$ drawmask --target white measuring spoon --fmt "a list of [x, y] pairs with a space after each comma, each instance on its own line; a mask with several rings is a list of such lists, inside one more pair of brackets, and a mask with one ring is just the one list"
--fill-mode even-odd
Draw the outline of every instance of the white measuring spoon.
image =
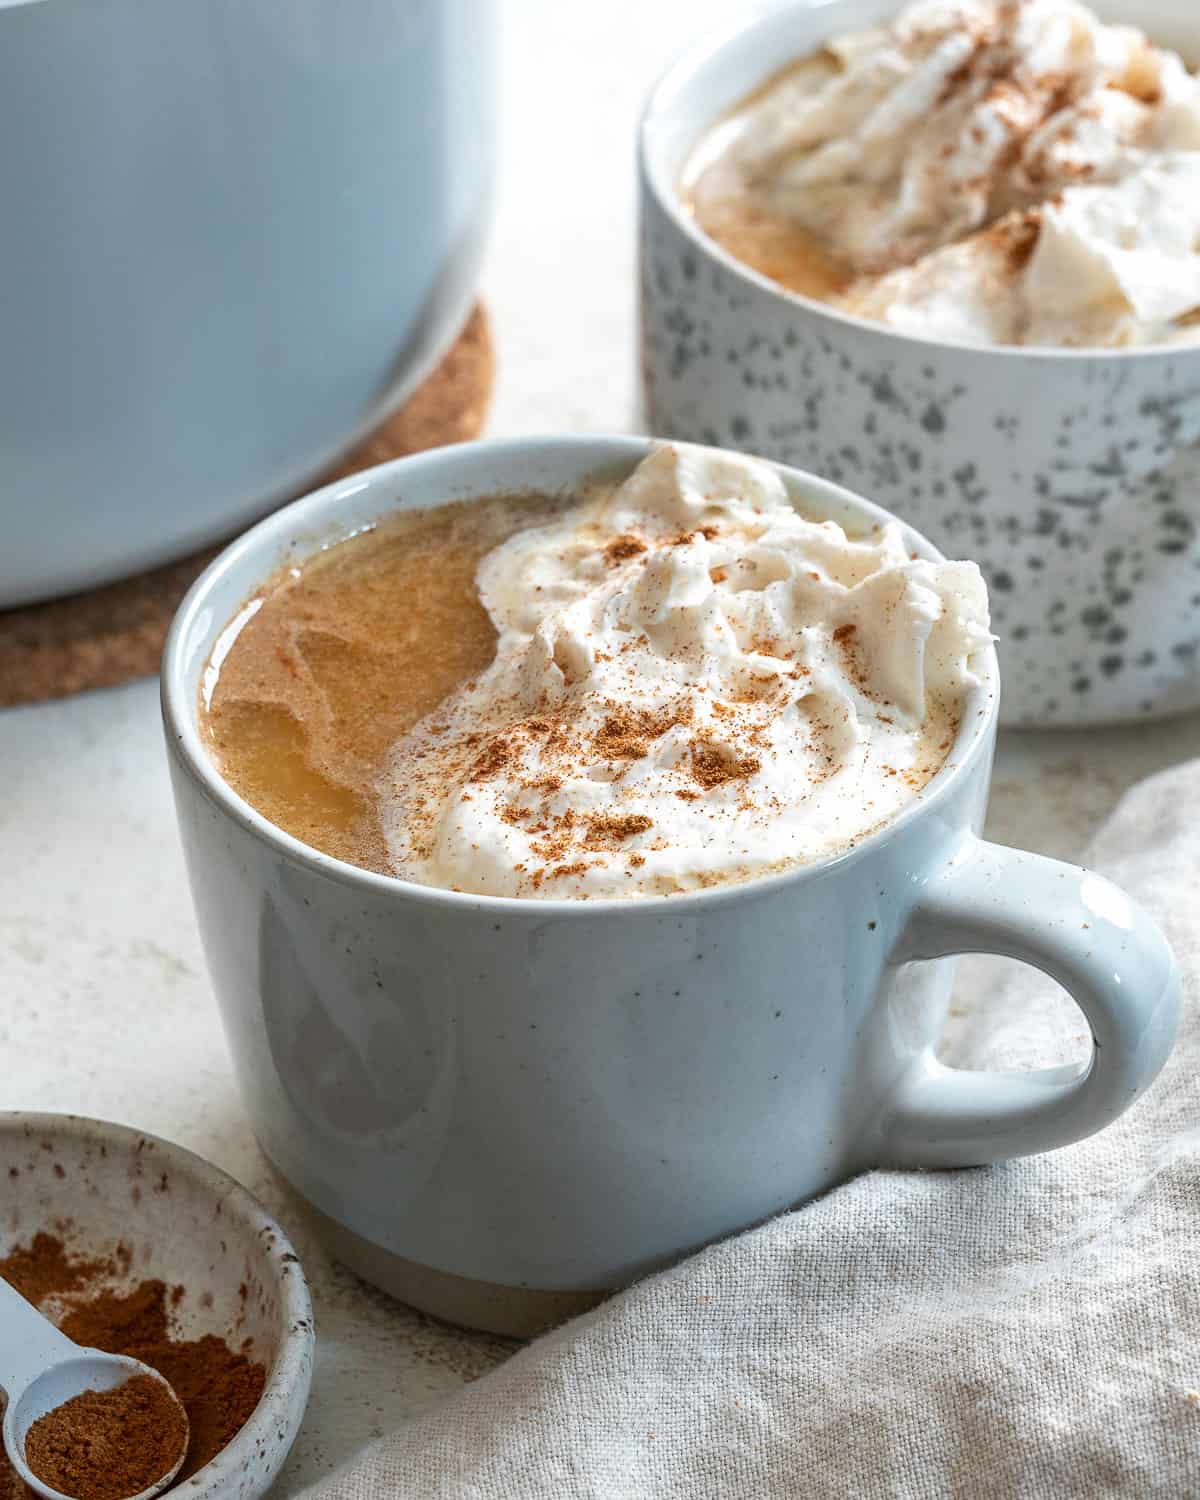
[[188, 1432], [184, 1410], [169, 1382], [151, 1368], [134, 1359], [82, 1347], [65, 1336], [4, 1279], [0, 1277], [0, 1389], [8, 1399], [2, 1428], [4, 1449], [15, 1472], [31, 1490], [46, 1500], [64, 1500], [63, 1493], [40, 1481], [29, 1469], [25, 1459], [25, 1443], [29, 1430], [38, 1419], [74, 1397], [89, 1391], [103, 1392], [117, 1388], [136, 1376], [150, 1377], [161, 1385], [178, 1407], [185, 1423], [184, 1438], [178, 1460], [161, 1479], [129, 1500], [149, 1500], [160, 1493], [176, 1478], [186, 1455]]

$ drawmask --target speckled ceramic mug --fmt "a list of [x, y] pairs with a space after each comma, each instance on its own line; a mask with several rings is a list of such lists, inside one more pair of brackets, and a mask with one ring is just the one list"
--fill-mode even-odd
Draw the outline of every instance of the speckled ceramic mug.
[[[1158, 1072], [1173, 1038], [1178, 995], [1174, 961], [1159, 931], [1117, 888], [1082, 870], [979, 840], [990, 775], [998, 683], [990, 649], [945, 767], [894, 820], [836, 856], [750, 882], [678, 896], [586, 901], [490, 898], [425, 887], [356, 868], [307, 847], [266, 821], [221, 779], [196, 728], [206, 664], [253, 592], [292, 556], [351, 533], [389, 512], [481, 494], [576, 491], [589, 480], [625, 478], [652, 445], [632, 438], [554, 438], [450, 447], [352, 476], [276, 514], [226, 550], [194, 586], [175, 621], [163, 661], [163, 703], [177, 807], [200, 926], [244, 1100], [264, 1150], [316, 1211], [334, 1250], [364, 1275], [430, 1312], [502, 1332], [529, 1332], [688, 1250], [766, 1218], [871, 1165], [954, 1166], [1049, 1150], [1097, 1131], [1121, 1113]], [[1097, 1042], [1088, 1068], [1006, 1075], [948, 1070], [933, 1059], [953, 977], [943, 955], [982, 950], [1018, 958], [1052, 973], [1079, 1002]], [[862, 535], [890, 517], [839, 488], [781, 468], [796, 504]], [[921, 536], [906, 533], [915, 555], [938, 556]]]
[[[694, 50], [669, 72], [652, 94], [641, 132], [641, 304], [645, 413], [652, 432], [756, 452], [848, 484], [908, 520], [949, 553], [976, 558], [988, 576], [1005, 686], [1005, 723], [1067, 727], [1162, 715], [1200, 707], [1200, 349], [1105, 352], [975, 348], [905, 336], [786, 291], [738, 262], [702, 233], [681, 205], [676, 185], [687, 156], [706, 128], [780, 66], [819, 47], [829, 36], [885, 20], [900, 8], [900, 0], [805, 0], [772, 11]], [[1193, 0], [1096, 5], [1107, 17], [1134, 21], [1160, 41], [1200, 61], [1200, 22]]]

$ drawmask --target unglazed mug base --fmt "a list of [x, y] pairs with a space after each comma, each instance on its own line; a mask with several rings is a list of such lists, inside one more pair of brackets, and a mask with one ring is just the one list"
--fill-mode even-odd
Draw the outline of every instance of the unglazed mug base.
[[360, 1235], [313, 1204], [278, 1168], [274, 1170], [328, 1252], [362, 1279], [410, 1307], [458, 1327], [516, 1339], [531, 1339], [597, 1306], [619, 1290], [558, 1291], [509, 1286], [460, 1276], [409, 1260]]
[[[640, 159], [642, 396], [645, 425], [659, 436], [732, 447], [810, 471], [869, 496], [923, 533], [948, 555], [977, 560], [988, 579], [1004, 685], [1002, 724], [1023, 727], [1093, 726], [1173, 716], [1200, 708], [1200, 347], [1154, 347], [1133, 351], [985, 348], [908, 336], [789, 292], [730, 257], [682, 211], [678, 172], [706, 128], [790, 58], [813, 51], [834, 34], [880, 23], [899, 11], [903, 0], [802, 0], [740, 23], [681, 59], [652, 93], [642, 125]], [[1109, 0], [1094, 7], [1110, 19], [1126, 18], [1200, 64], [1200, 31], [1193, 0]]]

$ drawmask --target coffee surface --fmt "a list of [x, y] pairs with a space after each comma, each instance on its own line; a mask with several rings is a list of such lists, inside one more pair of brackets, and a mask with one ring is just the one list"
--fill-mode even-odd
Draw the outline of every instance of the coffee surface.
[[757, 110], [783, 88], [818, 89], [835, 71], [824, 56], [801, 59], [780, 70], [740, 103], [733, 115], [705, 138], [689, 163], [682, 184], [683, 205], [705, 233], [735, 259], [792, 292], [819, 300], [834, 301], [851, 289], [857, 277], [853, 266], [843, 261], [818, 236], [778, 209], [769, 175], [747, 171], [734, 153], [727, 149], [748, 127]]
[[481, 557], [520, 528], [544, 521], [564, 504], [538, 495], [456, 503], [428, 511], [407, 512], [284, 569], [244, 606], [246, 617], [218, 670], [208, 672], [200, 725], [210, 753], [230, 786], [274, 824], [314, 848], [369, 870], [390, 873], [380, 822], [374, 786], [393, 743], [475, 673], [487, 668], [495, 653], [496, 632], [479, 599], [474, 577]]

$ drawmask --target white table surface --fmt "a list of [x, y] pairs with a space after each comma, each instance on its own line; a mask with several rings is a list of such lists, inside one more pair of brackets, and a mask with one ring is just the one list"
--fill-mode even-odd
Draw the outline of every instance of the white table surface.
[[[505, 1356], [502, 1342], [446, 1330], [389, 1301], [328, 1261], [277, 1192], [247, 1127], [234, 1086], [191, 911], [161, 749], [155, 685], [144, 682], [63, 703], [0, 713], [0, 1107], [71, 1111], [124, 1121], [179, 1142], [215, 1161], [260, 1195], [296, 1237], [316, 1298], [320, 1348], [309, 1418], [275, 1493], [288, 1495]], [[598, 5], [549, 0], [506, 0], [503, 52], [505, 112], [498, 220], [485, 286], [499, 341], [499, 382], [490, 429], [493, 433], [628, 429], [635, 406], [633, 129], [645, 89], [685, 38], [746, 8], [729, 0], [608, 0]], [[992, 803], [991, 836], [1062, 857], [1076, 857], [1128, 784], [1200, 751], [1200, 715], [1166, 725], [1080, 734], [1010, 734], [1002, 742]]]

